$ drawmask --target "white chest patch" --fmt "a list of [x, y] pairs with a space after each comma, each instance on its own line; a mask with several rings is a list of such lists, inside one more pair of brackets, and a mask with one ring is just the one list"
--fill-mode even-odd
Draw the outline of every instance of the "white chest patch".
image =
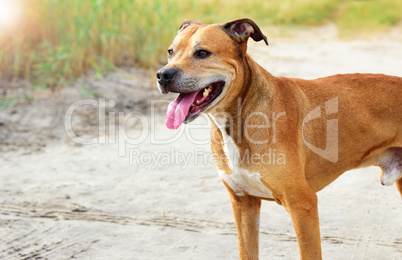
[[227, 173], [223, 171], [218, 169], [219, 174], [221, 179], [234, 191], [236, 195], [240, 196], [244, 196], [246, 194], [268, 199], [274, 199], [272, 193], [261, 181], [261, 175], [256, 172], [251, 172], [245, 169], [240, 168], [239, 164], [240, 160], [240, 153], [239, 149], [235, 143], [231, 136], [226, 133], [225, 126], [227, 120], [226, 117], [215, 117], [210, 115], [213, 120], [220, 130], [222, 134], [224, 141], [224, 151], [228, 159], [228, 163], [231, 170], [231, 174], [227, 174]]

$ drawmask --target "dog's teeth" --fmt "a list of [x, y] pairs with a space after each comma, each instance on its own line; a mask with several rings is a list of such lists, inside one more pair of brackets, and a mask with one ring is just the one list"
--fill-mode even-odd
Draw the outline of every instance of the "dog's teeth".
[[203, 93], [203, 97], [207, 97], [211, 91], [212, 89], [212, 85], [208, 86], [207, 88], [205, 88]]
[[201, 102], [198, 100], [197, 99], [196, 104], [199, 104]]

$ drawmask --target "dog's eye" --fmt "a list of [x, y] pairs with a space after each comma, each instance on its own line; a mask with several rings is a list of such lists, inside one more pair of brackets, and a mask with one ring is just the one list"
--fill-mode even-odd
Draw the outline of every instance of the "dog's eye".
[[195, 52], [195, 57], [203, 59], [204, 58], [206, 58], [210, 56], [211, 54], [211, 52], [204, 50], [199, 50]]
[[173, 50], [171, 49], [170, 48], [167, 52], [169, 58], [171, 58], [173, 55]]

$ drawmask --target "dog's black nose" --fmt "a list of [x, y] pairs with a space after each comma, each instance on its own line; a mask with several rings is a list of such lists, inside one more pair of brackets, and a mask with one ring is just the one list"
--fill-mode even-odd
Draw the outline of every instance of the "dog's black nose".
[[176, 75], [177, 71], [176, 69], [168, 68], [161, 68], [157, 73], [157, 78], [158, 82], [162, 85], [166, 85], [172, 82], [174, 79]]

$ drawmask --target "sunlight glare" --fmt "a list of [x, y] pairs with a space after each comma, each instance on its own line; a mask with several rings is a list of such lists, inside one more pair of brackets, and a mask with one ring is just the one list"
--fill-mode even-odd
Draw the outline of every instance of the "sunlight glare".
[[15, 0], [0, 0], [0, 26], [5, 27], [11, 26], [17, 21], [18, 17], [18, 8]]

